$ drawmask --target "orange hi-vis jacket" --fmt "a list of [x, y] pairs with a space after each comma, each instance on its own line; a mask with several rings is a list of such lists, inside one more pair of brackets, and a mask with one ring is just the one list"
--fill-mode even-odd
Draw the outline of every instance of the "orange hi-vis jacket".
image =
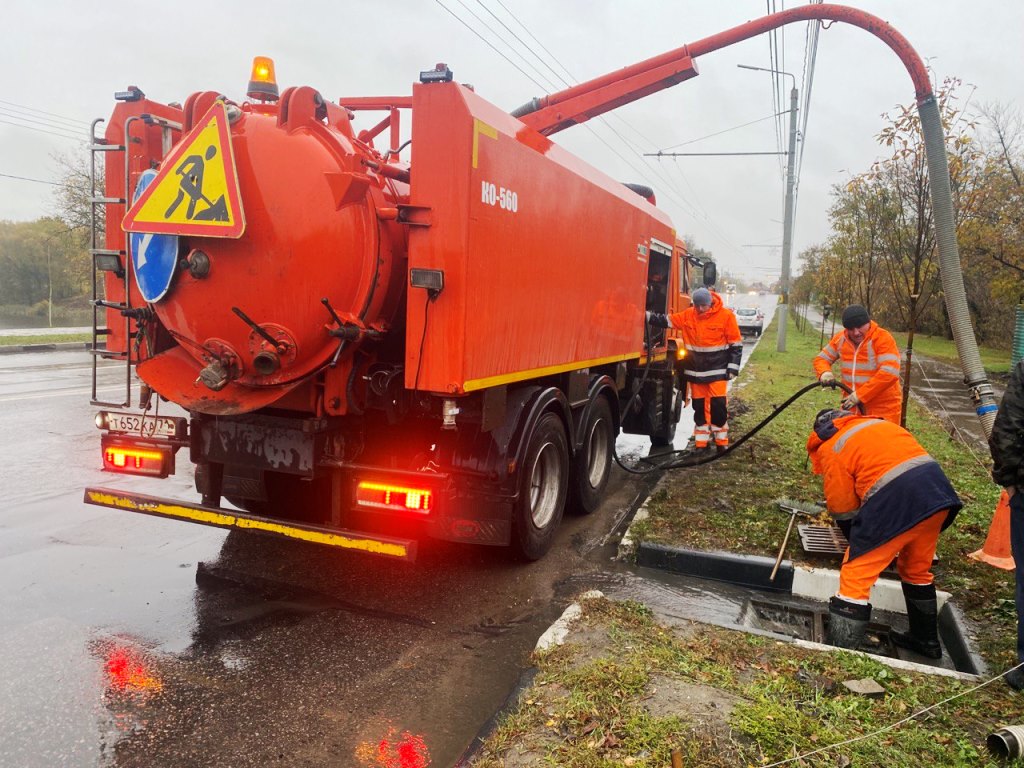
[[668, 317], [672, 327], [681, 331], [687, 354], [682, 363], [683, 375], [687, 381], [700, 384], [727, 380], [738, 373], [742, 356], [742, 338], [735, 314], [724, 306], [721, 296], [711, 290], [712, 304], [706, 312], [700, 313], [692, 306], [682, 312], [673, 314]]
[[876, 416], [899, 425], [902, 402], [902, 389], [900, 381], [900, 352], [892, 335], [871, 320], [869, 329], [862, 342], [855, 347], [844, 331], [837, 333], [813, 360], [813, 366], [818, 378], [832, 367], [837, 360], [841, 360], [841, 381], [855, 393], [864, 407], [866, 415]]
[[882, 545], [940, 511], [949, 509], [943, 529], [951, 523], [962, 505], [954, 490], [938, 464], [906, 429], [880, 418], [851, 415], [834, 419], [835, 434], [824, 440], [815, 432], [811, 433], [806, 446], [814, 473], [823, 475], [824, 492], [830, 514], [840, 519], [852, 519], [849, 541], [849, 561]]

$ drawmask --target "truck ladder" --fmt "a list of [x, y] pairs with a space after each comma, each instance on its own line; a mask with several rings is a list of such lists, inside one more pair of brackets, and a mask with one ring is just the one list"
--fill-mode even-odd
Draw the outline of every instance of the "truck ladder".
[[[148, 125], [155, 124], [162, 128], [162, 153], [165, 157], [172, 144], [172, 130], [181, 130], [180, 124], [150, 115], [128, 117], [125, 123], [123, 144], [109, 144], [105, 138], [96, 136], [96, 127], [104, 120], [94, 119], [90, 132], [90, 251], [92, 263], [92, 342], [90, 348], [92, 359], [91, 405], [111, 407], [131, 407], [132, 366], [130, 272], [132, 267], [130, 235], [126, 234], [124, 249], [114, 250], [100, 247], [101, 232], [105, 231], [108, 205], [127, 205], [127, 198], [108, 197], [98, 193], [97, 158], [102, 153], [123, 153], [124, 187], [126, 194], [130, 186], [130, 156], [126, 149], [132, 143], [130, 134], [132, 123], [139, 120]], [[100, 313], [109, 309], [119, 311], [124, 318], [125, 354], [125, 387], [123, 400], [119, 402], [101, 400], [98, 396], [98, 381], [99, 359], [117, 359], [121, 354], [99, 343], [112, 332], [105, 322], [108, 315], [103, 314], [104, 324], [100, 323]], [[117, 304], [105, 301], [100, 295], [100, 258], [117, 257], [120, 264], [119, 276], [123, 282], [124, 302]]]

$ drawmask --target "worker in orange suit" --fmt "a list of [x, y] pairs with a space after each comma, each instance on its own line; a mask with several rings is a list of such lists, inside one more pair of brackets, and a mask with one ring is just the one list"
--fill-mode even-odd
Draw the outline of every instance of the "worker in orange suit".
[[648, 322], [652, 325], [680, 330], [687, 355], [683, 360], [683, 377], [689, 385], [695, 421], [694, 441], [696, 449], [707, 449], [712, 436], [717, 450], [723, 453], [729, 445], [727, 389], [728, 382], [738, 374], [742, 355], [742, 339], [735, 314], [724, 306], [721, 296], [706, 288], [699, 288], [692, 294], [692, 305], [684, 311], [670, 315], [647, 312]]
[[942, 656], [937, 629], [937, 601], [931, 566], [940, 532], [950, 525], [963, 505], [939, 465], [906, 429], [881, 418], [860, 416], [848, 411], [827, 409], [818, 413], [806, 446], [815, 474], [822, 475], [828, 511], [837, 519], [851, 519], [849, 543], [840, 572], [839, 591], [830, 601], [829, 644], [845, 648], [858, 648], [871, 615], [870, 591], [881, 573], [895, 556], [907, 609], [909, 632], [890, 632], [894, 644], [935, 660]]
[[836, 360], [841, 361], [841, 382], [852, 391], [843, 398], [842, 409], [853, 410], [862, 403], [865, 415], [876, 416], [900, 425], [902, 404], [902, 389], [900, 381], [900, 352], [892, 335], [872, 320], [863, 305], [855, 304], [847, 307], [842, 314], [843, 331], [835, 335], [813, 360], [813, 367], [822, 386], [835, 386], [835, 377], [831, 369]]

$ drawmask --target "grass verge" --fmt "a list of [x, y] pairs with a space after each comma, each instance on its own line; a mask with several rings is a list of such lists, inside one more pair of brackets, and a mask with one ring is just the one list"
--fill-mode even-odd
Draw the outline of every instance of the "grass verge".
[[[595, 599], [582, 601], [583, 613], [564, 646], [534, 655], [539, 671], [531, 688], [488, 741], [475, 762], [476, 768], [536, 765], [563, 766], [567, 768], [661, 767], [672, 765], [672, 753], [677, 750], [684, 765], [717, 767], [766, 765], [879, 731], [934, 703], [969, 690], [973, 686], [956, 680], [893, 670], [867, 657], [842, 652], [823, 654], [761, 637], [704, 625], [670, 628], [658, 624], [647, 609], [637, 604]], [[1008, 697], [999, 683], [958, 698], [892, 730], [796, 761], [799, 766], [995, 766], [983, 747], [997, 712], [1001, 722], [1020, 722], [1024, 715], [1024, 697]], [[886, 690], [878, 699], [852, 694], [840, 684], [845, 680], [872, 678]]]
[[34, 335], [0, 336], [0, 346], [15, 346], [58, 343], [69, 342], [86, 342], [91, 340], [91, 333], [76, 333], [74, 334], [56, 334]]

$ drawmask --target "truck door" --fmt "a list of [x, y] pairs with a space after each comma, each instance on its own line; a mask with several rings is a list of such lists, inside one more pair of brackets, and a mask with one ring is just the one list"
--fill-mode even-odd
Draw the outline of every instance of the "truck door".
[[[648, 265], [646, 311], [664, 314], [669, 313], [669, 292], [672, 254], [672, 249], [670, 245], [651, 238]], [[649, 340], [650, 348], [654, 349], [665, 345], [665, 329], [653, 327], [649, 330]]]

